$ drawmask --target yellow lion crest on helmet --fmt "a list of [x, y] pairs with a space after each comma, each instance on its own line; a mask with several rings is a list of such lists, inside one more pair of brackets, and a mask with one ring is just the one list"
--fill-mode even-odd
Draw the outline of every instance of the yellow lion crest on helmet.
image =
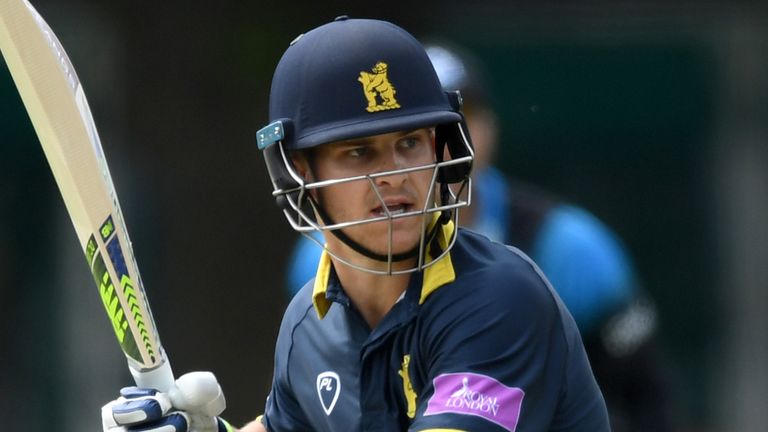
[[400, 108], [399, 104], [395, 98], [395, 88], [389, 81], [387, 75], [388, 64], [380, 61], [371, 68], [372, 72], [361, 71], [358, 80], [362, 85], [365, 96], [368, 102], [366, 109], [369, 112], [375, 112], [385, 110]]

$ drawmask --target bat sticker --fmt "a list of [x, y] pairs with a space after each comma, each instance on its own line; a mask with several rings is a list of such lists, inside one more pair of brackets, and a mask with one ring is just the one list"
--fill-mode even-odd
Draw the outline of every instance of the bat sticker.
[[134, 339], [129, 335], [130, 331], [129, 324], [122, 307], [112, 279], [100, 253], [97, 253], [93, 264], [92, 271], [95, 283], [97, 284], [102, 301], [112, 325], [119, 343], [126, 354], [137, 361], [142, 361], [141, 355]]

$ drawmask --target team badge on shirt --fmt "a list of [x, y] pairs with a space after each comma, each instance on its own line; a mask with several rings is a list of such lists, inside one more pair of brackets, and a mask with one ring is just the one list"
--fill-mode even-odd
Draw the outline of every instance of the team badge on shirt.
[[318, 374], [316, 382], [317, 393], [324, 411], [326, 415], [330, 415], [334, 408], [340, 394], [341, 385], [339, 376], [336, 372], [329, 371]]
[[464, 414], [482, 417], [503, 427], [510, 432], [515, 432], [518, 421], [523, 398], [525, 393], [521, 389], [506, 386], [495, 379], [485, 375], [466, 372], [468, 373], [452, 373], [442, 374], [433, 379], [434, 393], [428, 402], [424, 416], [446, 413]]
[[406, 354], [403, 358], [401, 368], [398, 372], [403, 382], [403, 390], [405, 398], [407, 402], [407, 416], [412, 419], [415, 417], [417, 396], [412, 386], [409, 373], [410, 355]]

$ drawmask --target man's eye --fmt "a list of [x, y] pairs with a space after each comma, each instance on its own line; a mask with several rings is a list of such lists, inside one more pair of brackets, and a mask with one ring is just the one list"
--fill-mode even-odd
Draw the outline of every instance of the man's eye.
[[357, 158], [364, 156], [368, 151], [367, 147], [356, 147], [348, 150], [347, 153], [349, 156]]
[[416, 147], [419, 143], [419, 139], [415, 137], [406, 137], [400, 141], [400, 146], [403, 148], [408, 148], [408, 149]]

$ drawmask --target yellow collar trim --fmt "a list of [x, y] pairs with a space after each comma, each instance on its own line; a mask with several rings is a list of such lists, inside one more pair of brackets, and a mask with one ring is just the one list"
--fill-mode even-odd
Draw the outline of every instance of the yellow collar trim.
[[319, 319], [323, 319], [331, 306], [331, 302], [326, 298], [326, 294], [332, 263], [327, 250], [323, 249], [318, 265], [313, 290], [313, 296], [312, 298], [314, 307]]
[[[451, 258], [451, 254], [449, 253], [442, 258], [425, 269], [419, 304], [423, 304], [427, 297], [440, 287], [455, 280], [455, 273]], [[441, 248], [445, 250], [454, 234], [455, 228], [453, 221], [449, 221], [437, 235], [439, 236], [438, 240]]]
[[[426, 298], [442, 286], [455, 280], [455, 273], [449, 252], [442, 258], [428, 267], [424, 271], [423, 280], [419, 304], [423, 304]], [[332, 265], [331, 257], [324, 249], [319, 261], [313, 288], [313, 292], [312, 299], [315, 310], [320, 319], [324, 318], [331, 306], [331, 302], [326, 298], [326, 294]], [[439, 236], [438, 240], [443, 251], [447, 247], [453, 235], [455, 228], [453, 221], [449, 221], [438, 234]]]

